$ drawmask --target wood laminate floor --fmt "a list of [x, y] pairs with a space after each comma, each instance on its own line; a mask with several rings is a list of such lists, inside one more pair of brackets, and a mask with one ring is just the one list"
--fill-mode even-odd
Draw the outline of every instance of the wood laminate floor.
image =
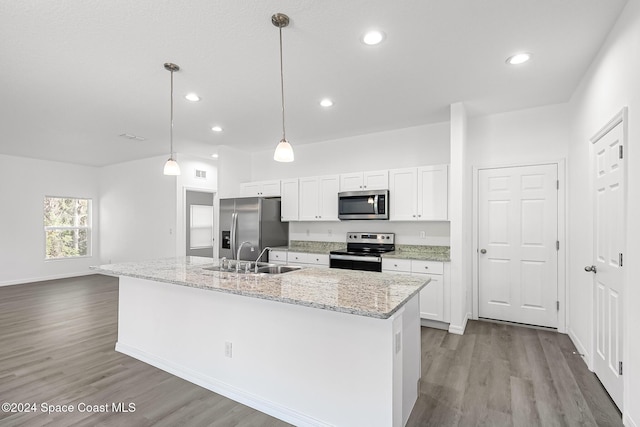
[[[0, 287], [0, 402], [29, 403], [32, 412], [15, 413], [0, 411], [0, 426], [287, 426], [285, 423], [115, 351], [114, 347], [117, 336], [117, 279], [97, 275], [84, 277], [5, 287]], [[575, 349], [566, 335], [487, 322], [470, 322], [464, 336], [451, 335], [444, 331], [422, 328], [422, 379], [419, 399], [408, 422], [408, 426], [549, 426], [579, 425], [621, 426], [620, 415], [593, 374], [588, 371], [579, 356], [571, 355]], [[43, 413], [44, 405], [74, 405], [74, 412]], [[114, 413], [111, 404], [135, 404], [135, 411]], [[79, 412], [80, 404], [96, 405], [93, 412]], [[108, 407], [110, 412], [98, 412]]]

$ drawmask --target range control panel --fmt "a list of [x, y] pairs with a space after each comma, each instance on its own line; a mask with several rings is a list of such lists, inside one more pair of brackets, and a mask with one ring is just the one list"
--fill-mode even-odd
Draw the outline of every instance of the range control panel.
[[347, 243], [361, 243], [384, 244], [394, 244], [395, 233], [376, 233], [354, 232], [347, 232]]

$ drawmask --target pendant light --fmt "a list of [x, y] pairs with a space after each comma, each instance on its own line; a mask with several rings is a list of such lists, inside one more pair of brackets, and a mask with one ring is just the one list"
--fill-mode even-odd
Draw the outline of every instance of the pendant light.
[[181, 174], [180, 168], [178, 164], [173, 157], [173, 90], [173, 76], [174, 72], [179, 71], [180, 67], [173, 63], [165, 63], [163, 67], [171, 73], [171, 100], [170, 107], [171, 111], [170, 116], [170, 156], [164, 166], [164, 175], [168, 175], [175, 176]]
[[285, 131], [285, 109], [284, 94], [283, 71], [282, 48], [282, 28], [288, 26], [289, 22], [289, 17], [286, 15], [281, 13], [277, 13], [272, 16], [271, 20], [273, 25], [279, 28], [280, 64], [282, 111], [282, 139], [278, 144], [274, 153], [274, 160], [280, 162], [294, 162], [294, 153], [291, 144], [287, 141]]

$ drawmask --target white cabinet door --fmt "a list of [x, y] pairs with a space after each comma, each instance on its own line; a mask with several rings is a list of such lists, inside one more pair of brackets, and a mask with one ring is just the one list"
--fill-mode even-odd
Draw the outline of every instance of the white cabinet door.
[[256, 182], [250, 182], [246, 183], [241, 183], [240, 186], [240, 196], [243, 197], [255, 197], [259, 196], [259, 193], [261, 189], [261, 187], [260, 183]]
[[338, 202], [339, 180], [338, 175], [332, 175], [330, 176], [323, 176], [318, 178], [318, 186], [319, 188], [318, 193], [319, 197], [318, 204], [318, 220], [327, 221], [338, 221]]
[[420, 292], [420, 318], [438, 321], [444, 321], [444, 284], [442, 275], [437, 275], [418, 273], [412, 273], [412, 276], [416, 276], [430, 278], [431, 280]]
[[354, 173], [340, 174], [340, 192], [353, 191], [359, 191], [363, 189], [363, 174], [360, 172], [356, 172]]
[[330, 175], [328, 176], [301, 178], [299, 180], [299, 221], [338, 221], [338, 201], [339, 179], [339, 175]]
[[418, 168], [417, 173], [418, 182], [417, 187], [417, 210], [418, 220], [448, 220], [448, 165], [436, 165], [434, 166], [427, 166]]
[[389, 189], [389, 170], [381, 170], [379, 171], [369, 171], [363, 173], [363, 189], [370, 190], [384, 190]]
[[281, 221], [297, 221], [299, 218], [299, 183], [297, 178], [293, 179], [281, 180]]
[[340, 192], [349, 191], [378, 190], [384, 190], [389, 189], [389, 170], [381, 170], [379, 171], [372, 171], [348, 173], [340, 175]]
[[264, 181], [241, 183], [240, 186], [240, 196], [245, 197], [275, 197], [280, 196], [280, 180], [273, 180], [271, 181]]
[[267, 197], [276, 197], [281, 196], [281, 180], [273, 180], [271, 181], [265, 181], [261, 182], [260, 196]]
[[318, 220], [318, 204], [319, 196], [318, 179], [315, 177], [299, 178], [299, 221], [313, 221]]
[[390, 220], [395, 221], [413, 221], [417, 220], [417, 168], [409, 168], [407, 169], [395, 169], [389, 171], [390, 203], [389, 212], [390, 210]]

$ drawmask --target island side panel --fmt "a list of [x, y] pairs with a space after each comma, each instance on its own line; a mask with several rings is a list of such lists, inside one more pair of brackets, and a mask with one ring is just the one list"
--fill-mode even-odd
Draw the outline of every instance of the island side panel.
[[[393, 398], [394, 390], [416, 389], [417, 378], [411, 378], [409, 387], [404, 382], [406, 376], [419, 376], [419, 335], [404, 329], [412, 323], [399, 322], [405, 341], [400, 353], [396, 352], [393, 326], [404, 314], [404, 310], [385, 320], [330, 311], [128, 277], [120, 277], [119, 328], [117, 350], [264, 412], [297, 425], [398, 426], [406, 421], [408, 406], [413, 407], [414, 398], [404, 399], [405, 391]], [[231, 343], [232, 358], [225, 356], [225, 343]], [[407, 358], [405, 351], [412, 351], [417, 354]], [[418, 314], [414, 322], [419, 325]]]

